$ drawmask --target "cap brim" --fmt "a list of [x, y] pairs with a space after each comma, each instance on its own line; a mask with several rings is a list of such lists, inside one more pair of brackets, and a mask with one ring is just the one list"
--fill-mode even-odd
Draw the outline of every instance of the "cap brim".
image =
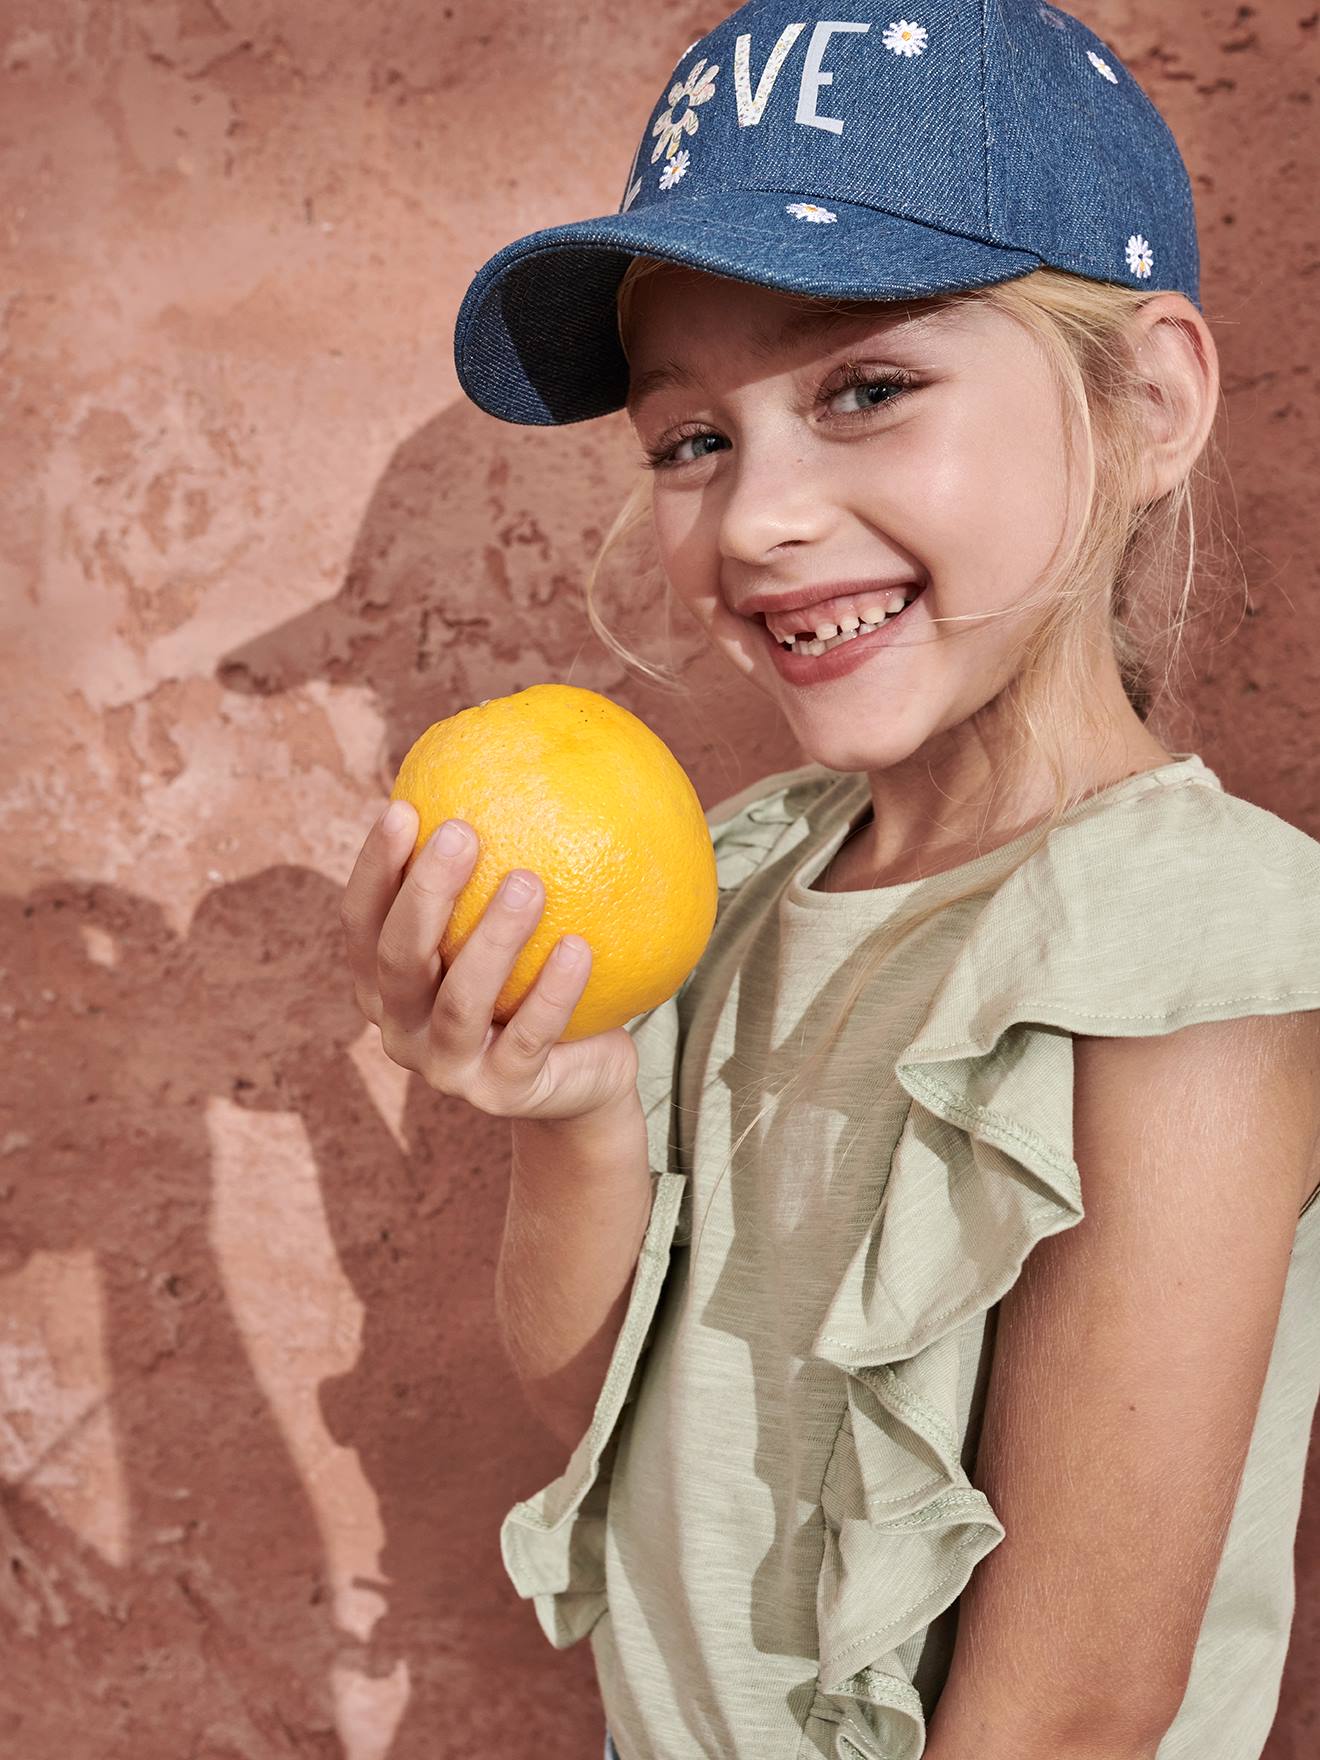
[[1035, 253], [993, 245], [853, 203], [812, 203], [835, 217], [832, 221], [799, 219], [787, 211], [794, 193], [744, 190], [675, 199], [644, 209], [544, 229], [506, 246], [479, 271], [462, 302], [455, 330], [455, 361], [462, 388], [485, 411], [508, 422], [555, 426], [602, 416], [625, 406], [629, 372], [617, 330], [617, 289], [632, 257], [643, 255], [755, 284], [816, 297], [899, 299], [994, 284], [1023, 276], [1043, 264]]

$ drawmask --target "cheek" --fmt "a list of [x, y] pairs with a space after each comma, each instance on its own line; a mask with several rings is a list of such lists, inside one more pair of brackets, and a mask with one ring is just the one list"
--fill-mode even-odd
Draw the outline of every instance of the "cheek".
[[965, 583], [982, 603], [1005, 604], [1014, 600], [1045, 566], [1064, 532], [1067, 486], [1058, 420], [1033, 401], [1008, 396], [969, 406], [920, 461], [920, 482], [906, 484], [906, 493], [919, 496], [920, 518], [932, 537], [931, 565], [937, 568], [941, 555], [949, 566], [948, 582]]
[[703, 516], [703, 498], [697, 493], [674, 494], [657, 486], [653, 503], [653, 530], [661, 565], [675, 592], [686, 602], [691, 603], [710, 590], [715, 571], [715, 549], [707, 521]]
[[[997, 504], [1003, 508], [1003, 519], [1023, 519], [1037, 543], [1043, 535], [1053, 540], [1059, 533], [1068, 500], [1067, 453], [1061, 415], [1051, 391], [1034, 384], [1010, 401], [1007, 397], [997, 427], [997, 442], [986, 450], [993, 463], [990, 475]], [[996, 431], [987, 422], [987, 433]]]

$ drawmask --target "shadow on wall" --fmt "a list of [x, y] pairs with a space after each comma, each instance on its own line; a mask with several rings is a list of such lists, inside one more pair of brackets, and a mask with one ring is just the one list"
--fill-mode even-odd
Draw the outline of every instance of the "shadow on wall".
[[[0, 1195], [0, 1271], [17, 1271], [37, 1253], [90, 1252], [101, 1290], [110, 1422], [128, 1527], [120, 1563], [110, 1563], [23, 1487], [67, 1435], [7, 1483], [0, 1521], [13, 1564], [0, 1596], [17, 1629], [43, 1646], [43, 1702], [20, 1701], [23, 1744], [33, 1754], [85, 1754], [91, 1728], [98, 1760], [320, 1756], [327, 1760], [432, 1760], [489, 1753], [492, 1730], [548, 1760], [595, 1751], [602, 1718], [586, 1645], [568, 1659], [554, 1652], [502, 1573], [497, 1528], [508, 1505], [560, 1470], [564, 1450], [531, 1420], [496, 1338], [491, 1291], [506, 1194], [507, 1126], [409, 1079], [400, 1142], [384, 1122], [349, 1050], [364, 1034], [343, 959], [339, 885], [309, 867], [277, 865], [207, 893], [181, 936], [153, 901], [77, 877], [0, 903], [13, 1006], [32, 1022], [2, 1074], [7, 1160]], [[668, 651], [650, 579], [612, 590], [606, 616], [628, 645], [682, 666], [691, 699], [639, 686], [589, 631], [577, 583], [631, 479], [630, 448], [613, 419], [591, 433], [510, 429], [459, 404], [401, 446], [372, 498], [338, 596], [218, 660], [227, 687], [266, 696], [314, 679], [369, 689], [383, 714], [382, 796], [417, 733], [467, 704], [553, 677], [607, 691], [645, 715], [712, 800], [800, 757], [762, 697], [736, 690], [690, 620]], [[360, 1351], [352, 1370], [316, 1389], [324, 1431], [357, 1456], [380, 1509], [382, 1613], [363, 1640], [337, 1619], [326, 1534], [257, 1372], [215, 1249], [217, 1177], [206, 1111], [218, 1099], [251, 1113], [294, 1116], [307, 1138], [338, 1263], [364, 1310]], [[335, 1672], [381, 1681], [406, 1667], [406, 1700], [398, 1723], [364, 1704], [348, 1741]], [[290, 1250], [271, 1293], [270, 1325], [318, 1298]], [[279, 1193], [267, 1211], [237, 1218], [240, 1231], [279, 1225]], [[760, 754], [755, 771], [734, 770], [736, 748]], [[243, 1190], [260, 1192], [261, 1170], [246, 1170]], [[705, 705], [719, 691], [719, 728]]]
[[[291, 689], [310, 678], [370, 689], [384, 719], [389, 745], [380, 769], [386, 792], [409, 745], [429, 724], [476, 702], [552, 679], [649, 699], [646, 713], [678, 746], [690, 746], [699, 726], [693, 703], [638, 682], [590, 630], [582, 585], [588, 565], [635, 478], [636, 443], [622, 415], [579, 428], [548, 430], [497, 423], [466, 402], [454, 405], [399, 447], [369, 506], [339, 594], [223, 657], [216, 677], [231, 690], [260, 696]], [[681, 669], [697, 703], [717, 690], [703, 636], [684, 613], [671, 650], [655, 640], [663, 633], [663, 593], [650, 572], [630, 579], [622, 569], [611, 569], [605, 616], [610, 628], [634, 651]], [[588, 678], [579, 662], [584, 650], [591, 652]], [[774, 718], [762, 707], [758, 718], [769, 727]]]

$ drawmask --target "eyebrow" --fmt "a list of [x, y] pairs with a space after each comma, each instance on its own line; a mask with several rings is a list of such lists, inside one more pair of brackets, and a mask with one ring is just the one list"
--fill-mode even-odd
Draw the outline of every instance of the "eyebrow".
[[[769, 359], [786, 344], [814, 337], [825, 338], [844, 327], [855, 327], [859, 321], [872, 315], [877, 302], [859, 302], [852, 308], [831, 307], [792, 312], [772, 329], [755, 331], [748, 340], [749, 351], [760, 360]], [[632, 377], [626, 407], [632, 412], [647, 397], [674, 386], [693, 387], [697, 376], [688, 368], [671, 359]], [[952, 302], [913, 312], [912, 302], [895, 301], [893, 315], [879, 318], [874, 326], [887, 331], [904, 327], [928, 327], [955, 310]]]

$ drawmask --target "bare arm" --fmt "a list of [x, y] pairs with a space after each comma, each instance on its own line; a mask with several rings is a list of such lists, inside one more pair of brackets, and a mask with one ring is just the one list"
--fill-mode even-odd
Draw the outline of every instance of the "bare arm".
[[649, 1220], [652, 1192], [645, 1118], [635, 1089], [624, 1101], [599, 1115], [563, 1121], [513, 1120], [512, 1174], [494, 1297], [503, 1342], [530, 1406], [558, 1439], [573, 1448], [587, 1430], [628, 1305], [635, 1267]]
[[1320, 1116], [1320, 1011], [1206, 1023], [1149, 1039], [1076, 1038], [1074, 1115], [1085, 1215], [1081, 1223], [1038, 1244], [1002, 1301], [975, 1478], [1001, 1516], [1007, 1536], [978, 1566], [961, 1597], [955, 1656], [932, 1722], [925, 1760], [1141, 1759], [1153, 1755], [1185, 1695], [1195, 1646], [1237, 1497], [1276, 1329], [1299, 1209], [1311, 1187]]

